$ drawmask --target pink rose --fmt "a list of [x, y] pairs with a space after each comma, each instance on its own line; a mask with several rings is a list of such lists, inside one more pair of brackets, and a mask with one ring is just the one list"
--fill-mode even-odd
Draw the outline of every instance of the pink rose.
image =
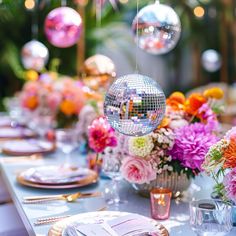
[[121, 172], [125, 179], [130, 182], [132, 183], [141, 184], [148, 183], [152, 180], [156, 179], [156, 173], [154, 169], [152, 167], [150, 162], [142, 158], [129, 156], [123, 160], [121, 168]]

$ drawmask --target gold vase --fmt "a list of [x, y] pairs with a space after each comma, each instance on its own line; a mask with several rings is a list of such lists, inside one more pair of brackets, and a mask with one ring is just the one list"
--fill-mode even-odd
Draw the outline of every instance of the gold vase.
[[145, 197], [149, 197], [149, 192], [150, 194], [151, 189], [158, 187], [168, 188], [172, 191], [172, 195], [173, 197], [177, 197], [181, 195], [182, 193], [188, 189], [191, 183], [191, 179], [188, 178], [186, 174], [179, 174], [175, 172], [169, 173], [167, 171], [163, 171], [162, 173], [157, 175], [156, 179], [150, 182], [151, 183], [139, 184], [132, 184], [132, 185], [137, 192], [141, 195]]

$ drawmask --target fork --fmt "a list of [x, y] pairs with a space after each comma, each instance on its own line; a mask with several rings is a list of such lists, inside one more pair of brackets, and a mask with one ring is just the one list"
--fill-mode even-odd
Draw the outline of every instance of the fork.
[[76, 192], [78, 193], [70, 194], [52, 195], [45, 196], [27, 197], [24, 198], [23, 203], [28, 204], [44, 203], [45, 202], [59, 200], [64, 200], [68, 202], [72, 202], [77, 200], [78, 198], [82, 198], [97, 197], [101, 196], [101, 192], [87, 193]]
[[[44, 225], [54, 223], [56, 222], [72, 216], [73, 215], [64, 215], [60, 216], [50, 217], [41, 218], [37, 219], [37, 221], [33, 224], [36, 226]], [[101, 208], [100, 208], [97, 210], [95, 211], [104, 211], [108, 208], [106, 206]]]

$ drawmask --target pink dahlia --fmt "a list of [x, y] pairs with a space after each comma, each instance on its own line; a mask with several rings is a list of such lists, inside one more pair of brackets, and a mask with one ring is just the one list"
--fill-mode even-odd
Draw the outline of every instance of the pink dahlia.
[[224, 178], [224, 184], [226, 192], [226, 194], [228, 198], [236, 203], [236, 168], [232, 169]]
[[92, 123], [88, 128], [89, 141], [89, 145], [94, 151], [98, 153], [103, 152], [106, 147], [113, 147], [117, 145], [117, 140], [116, 138], [114, 129], [112, 128], [105, 117], [100, 117], [96, 119], [92, 122]]
[[208, 127], [201, 123], [196, 123], [186, 126], [182, 127], [178, 129], [174, 130], [175, 136], [175, 143], [172, 149], [169, 153], [174, 160], [179, 160], [184, 167], [187, 167], [192, 169], [196, 169], [200, 171], [202, 170], [201, 166], [208, 151], [211, 146], [217, 142], [217, 137], [208, 131]]
[[142, 184], [147, 183], [148, 183], [156, 178], [156, 172], [152, 167], [151, 163], [148, 161], [142, 158], [129, 156], [123, 160], [121, 168], [121, 172], [124, 178], [128, 181], [132, 183]]

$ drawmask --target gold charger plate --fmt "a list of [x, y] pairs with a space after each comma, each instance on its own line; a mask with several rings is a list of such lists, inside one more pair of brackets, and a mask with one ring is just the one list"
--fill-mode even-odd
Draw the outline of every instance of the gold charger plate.
[[[80, 221], [81, 223], [90, 221], [91, 224], [91, 219], [110, 219], [115, 218], [129, 214], [128, 212], [108, 211], [97, 211], [99, 212], [94, 212], [82, 213], [62, 220], [54, 224], [50, 229], [48, 233], [48, 236], [65, 236], [68, 234], [63, 233], [64, 229], [71, 223]], [[148, 219], [156, 228], [157, 232], [160, 236], [169, 236], [169, 232], [168, 231], [163, 225], [152, 219], [147, 217], [144, 218]]]
[[46, 184], [41, 183], [37, 183], [26, 180], [24, 175], [24, 171], [18, 174], [17, 177], [17, 181], [22, 185], [30, 187], [45, 189], [65, 189], [81, 187], [97, 183], [98, 179], [98, 173], [92, 170], [88, 170], [90, 171], [88, 175], [84, 178], [79, 181], [70, 183], [56, 184], [52, 184], [44, 183]]
[[[4, 127], [0, 127], [0, 140], [13, 140], [27, 138], [33, 138], [37, 137], [37, 134], [33, 131], [27, 128], [22, 128]], [[15, 130], [15, 134], [12, 135], [11, 131], [12, 132], [14, 132]], [[10, 134], [8, 133], [6, 133], [10, 131]]]
[[[36, 154], [49, 154], [55, 151], [56, 149], [56, 145], [54, 144], [52, 144], [51, 147], [45, 148], [40, 149], [42, 150], [28, 151], [26, 150], [16, 151], [12, 149], [3, 146], [2, 149], [2, 153], [7, 154], [5, 155], [18, 156], [24, 156]], [[18, 140], [9, 140], [6, 142], [24, 142], [27, 140], [20, 139]], [[33, 142], [32, 145], [34, 145]]]

